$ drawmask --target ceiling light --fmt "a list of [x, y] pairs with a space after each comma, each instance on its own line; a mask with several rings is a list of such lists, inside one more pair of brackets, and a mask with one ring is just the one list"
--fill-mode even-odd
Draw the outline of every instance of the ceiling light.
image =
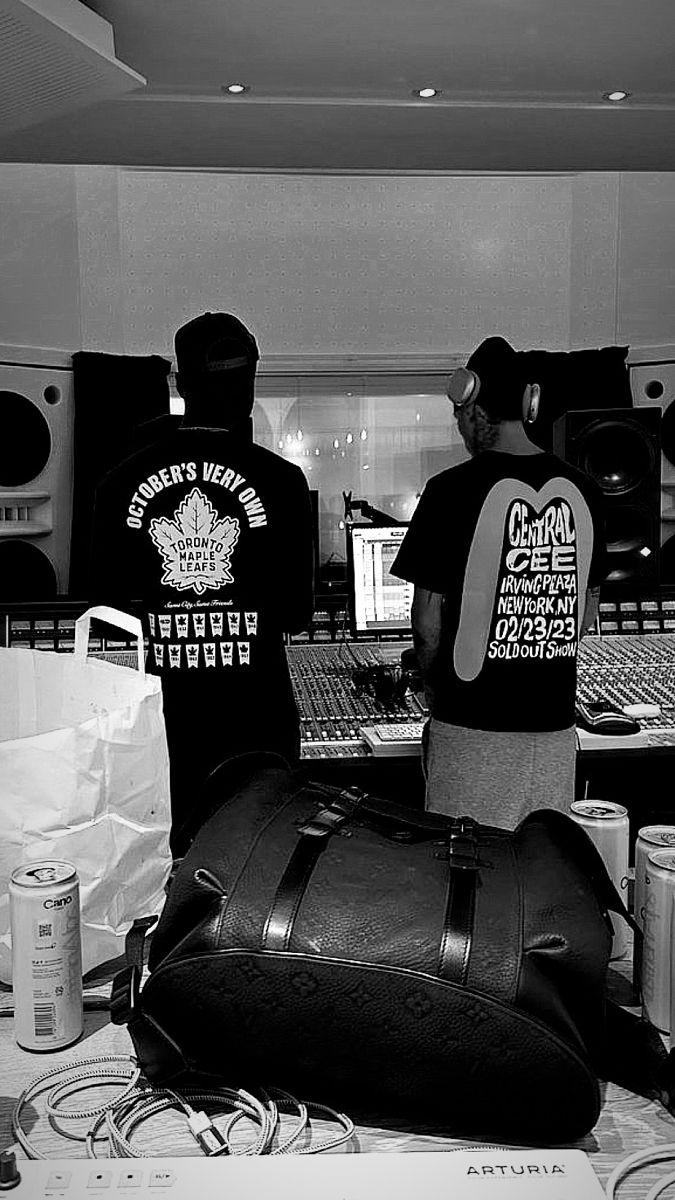
[[433, 87], [422, 87], [424, 88], [414, 90], [413, 95], [423, 99], [429, 99], [435, 97], [440, 94], [440, 90]]
[[236, 95], [244, 93], [248, 91], [249, 87], [241, 83], [236, 83], [236, 82], [228, 85], [224, 85], [221, 90], [225, 93]]
[[630, 93], [622, 90], [617, 90], [609, 92], [603, 94], [603, 98], [612, 102], [620, 102], [626, 99], [630, 96]]

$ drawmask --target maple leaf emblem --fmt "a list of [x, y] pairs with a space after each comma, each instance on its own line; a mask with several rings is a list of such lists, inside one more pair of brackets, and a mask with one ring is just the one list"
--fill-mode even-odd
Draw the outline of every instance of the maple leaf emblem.
[[200, 594], [209, 589], [217, 589], [234, 581], [230, 568], [230, 558], [239, 537], [240, 525], [236, 518], [221, 518], [206, 496], [196, 486], [175, 511], [173, 521], [166, 517], [153, 519], [148, 528], [152, 539], [162, 555], [164, 571], [161, 582], [180, 591], [190, 589]]

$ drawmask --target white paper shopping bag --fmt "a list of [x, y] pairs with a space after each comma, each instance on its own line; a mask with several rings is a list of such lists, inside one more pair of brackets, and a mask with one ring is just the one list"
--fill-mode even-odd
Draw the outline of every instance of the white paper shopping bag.
[[[0, 980], [11, 981], [8, 884], [12, 870], [22, 862], [53, 858], [74, 864], [80, 876], [84, 972], [123, 952], [124, 936], [134, 918], [160, 911], [164, 900], [164, 886], [171, 867], [169, 773], [160, 679], [144, 672], [141, 627], [137, 619], [109, 608], [93, 608], [77, 621], [74, 655], [24, 649], [0, 648]], [[137, 635], [138, 670], [87, 658], [90, 621], [94, 616]]]

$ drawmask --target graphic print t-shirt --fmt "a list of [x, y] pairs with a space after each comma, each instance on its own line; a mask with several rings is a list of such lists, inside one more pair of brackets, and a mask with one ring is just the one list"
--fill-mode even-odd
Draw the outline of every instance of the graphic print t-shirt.
[[587, 587], [599, 586], [602, 577], [604, 545], [601, 497], [596, 485], [577, 469], [548, 453], [519, 456], [490, 450], [431, 479], [425, 488], [391, 572], [444, 598], [440, 655], [434, 679], [434, 718], [450, 723], [487, 730], [553, 730], [573, 725], [578, 643]]
[[123, 608], [128, 601], [141, 601], [149, 651], [147, 669], [162, 676], [169, 742], [196, 740], [201, 752], [211, 754], [214, 762], [256, 745], [256, 730], [262, 748], [277, 729], [282, 740], [268, 747], [283, 749], [283, 734], [297, 719], [283, 643], [283, 632], [302, 629], [311, 614], [313, 557], [309, 493], [302, 470], [263, 448], [221, 430], [182, 428], [160, 442], [135, 454], [106, 477], [97, 491], [92, 560], [92, 596]]

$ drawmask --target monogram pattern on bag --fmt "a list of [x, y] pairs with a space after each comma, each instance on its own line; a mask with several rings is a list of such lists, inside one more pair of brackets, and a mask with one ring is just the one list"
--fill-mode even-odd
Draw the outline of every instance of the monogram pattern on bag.
[[404, 1002], [406, 1007], [413, 1015], [417, 1019], [422, 1019], [428, 1015], [432, 1008], [431, 1002], [426, 994], [421, 992], [411, 993], [406, 997]]
[[357, 987], [347, 994], [347, 998], [353, 1002], [358, 1009], [362, 1008], [367, 1004], [371, 1002], [373, 998], [362, 983], [359, 983]]
[[262, 973], [256, 965], [249, 959], [241, 959], [236, 965], [236, 970], [249, 984], [257, 981], [261, 978]]
[[466, 1018], [475, 1024], [481, 1024], [490, 1019], [490, 1012], [478, 1000], [473, 999], [460, 1005], [459, 1010], [462, 1016]]
[[315, 977], [307, 972], [302, 972], [291, 976], [291, 982], [292, 986], [301, 996], [306, 997], [316, 991], [318, 987], [318, 983]]

